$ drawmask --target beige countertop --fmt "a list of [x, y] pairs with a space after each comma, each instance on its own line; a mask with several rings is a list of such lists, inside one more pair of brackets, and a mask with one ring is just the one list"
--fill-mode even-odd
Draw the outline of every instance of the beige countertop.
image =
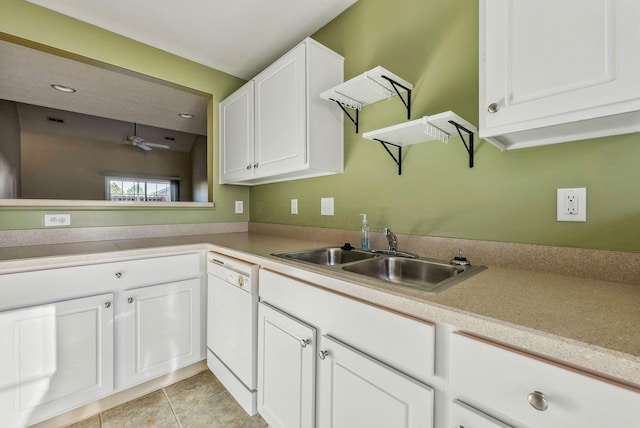
[[325, 288], [433, 322], [440, 322], [574, 366], [585, 369], [636, 387], [640, 387], [640, 286], [492, 266], [455, 286], [435, 295], [386, 284], [349, 273], [281, 259], [270, 255], [274, 252], [290, 251], [336, 245], [336, 242], [320, 242], [244, 232], [218, 234], [75, 243], [66, 244], [0, 248], [0, 274], [52, 267], [114, 261], [126, 258], [208, 249], [222, 251], [232, 256], [244, 258], [268, 269], [312, 283], [321, 283]]

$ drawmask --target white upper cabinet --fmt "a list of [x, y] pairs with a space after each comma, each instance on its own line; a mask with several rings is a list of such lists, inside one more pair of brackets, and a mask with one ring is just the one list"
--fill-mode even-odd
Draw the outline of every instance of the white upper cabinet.
[[219, 110], [220, 120], [220, 172], [223, 182], [245, 178], [251, 171], [254, 161], [254, 154], [253, 150], [254, 144], [254, 81], [249, 81], [230, 96], [221, 102]]
[[255, 163], [256, 175], [267, 176], [294, 169], [306, 163], [306, 134], [305, 57], [306, 45], [299, 45], [255, 77], [255, 139]]
[[306, 39], [242, 87], [220, 103], [220, 183], [252, 185], [339, 173], [343, 173], [343, 119], [341, 110], [319, 98], [321, 92], [343, 81], [343, 57], [310, 39]]
[[480, 137], [486, 139], [502, 149], [512, 149], [640, 131], [640, 58], [637, 54], [637, 46], [640, 39], [640, 3], [636, 0], [544, 0], [532, 1], [482, 0], [480, 11]]

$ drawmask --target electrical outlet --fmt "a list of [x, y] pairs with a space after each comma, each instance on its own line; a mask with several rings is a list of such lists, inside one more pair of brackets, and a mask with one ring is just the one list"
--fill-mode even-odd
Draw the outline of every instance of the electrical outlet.
[[330, 197], [332, 198], [321, 198], [321, 215], [326, 216], [333, 216], [334, 214], [334, 198]]
[[295, 215], [298, 214], [298, 200], [296, 199], [291, 199], [291, 207], [290, 205], [291, 214]]
[[243, 201], [235, 201], [235, 213], [238, 214], [242, 214], [243, 212]]
[[557, 221], [565, 221], [586, 222], [586, 188], [559, 188], [557, 191]]
[[44, 227], [51, 227], [70, 226], [71, 224], [70, 214], [44, 214]]

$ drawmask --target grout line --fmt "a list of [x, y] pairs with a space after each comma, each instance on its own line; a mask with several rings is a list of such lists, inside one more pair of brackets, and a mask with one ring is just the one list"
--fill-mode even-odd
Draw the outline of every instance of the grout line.
[[167, 393], [166, 392], [165, 388], [162, 388], [162, 391], [169, 404], [171, 411], [174, 416], [175, 419], [178, 424], [179, 428], [183, 428], [181, 423], [169, 398]]

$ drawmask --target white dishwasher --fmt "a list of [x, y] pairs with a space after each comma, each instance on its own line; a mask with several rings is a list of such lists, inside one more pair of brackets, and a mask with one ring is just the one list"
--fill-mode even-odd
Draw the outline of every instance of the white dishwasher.
[[213, 252], [208, 252], [207, 354], [207, 364], [210, 369], [249, 415], [254, 415], [257, 411], [257, 338], [258, 266], [250, 263]]

